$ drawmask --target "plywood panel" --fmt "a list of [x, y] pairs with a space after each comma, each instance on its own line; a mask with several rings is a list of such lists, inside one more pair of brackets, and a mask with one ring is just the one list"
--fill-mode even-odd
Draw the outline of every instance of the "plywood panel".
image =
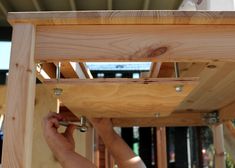
[[[53, 94], [53, 89], [57, 87], [63, 89], [63, 94], [59, 97], [63, 104], [76, 114], [81, 114], [92, 117], [153, 117], [158, 113], [162, 116], [169, 115], [174, 109], [191, 91], [197, 84], [197, 78], [179, 79], [154, 79], [102, 79], [82, 80], [76, 79], [72, 80], [66, 79], [62, 80], [58, 84], [55, 79], [45, 82], [47, 86]], [[175, 92], [175, 85], [184, 85], [182, 92]]]
[[77, 11], [37, 12], [22, 12], [20, 13], [12, 12], [8, 14], [8, 20], [11, 24], [18, 23], [31, 23], [39, 25], [44, 25], [81, 24], [143, 24], [235, 24], [235, 13], [232, 11], [190, 11], [158, 10], [150, 10], [146, 11], [140, 10], [130, 10], [132, 11], [124, 10], [117, 10], [113, 11]]
[[37, 26], [37, 33], [35, 53], [35, 59], [40, 62], [43, 61], [73, 61], [84, 62], [99, 61], [103, 62], [122, 61], [153, 61], [172, 62], [176, 61], [180, 62], [191, 61], [199, 62], [222, 61], [235, 61], [235, 25], [153, 25], [78, 25], [70, 26]]

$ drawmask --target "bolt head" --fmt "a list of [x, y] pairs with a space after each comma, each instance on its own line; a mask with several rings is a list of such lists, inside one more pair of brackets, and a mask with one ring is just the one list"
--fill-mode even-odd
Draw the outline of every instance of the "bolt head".
[[175, 86], [176, 93], [177, 92], [182, 92], [183, 90], [183, 85], [179, 85]]
[[56, 96], [60, 96], [62, 94], [63, 90], [60, 88], [54, 88], [54, 95]]

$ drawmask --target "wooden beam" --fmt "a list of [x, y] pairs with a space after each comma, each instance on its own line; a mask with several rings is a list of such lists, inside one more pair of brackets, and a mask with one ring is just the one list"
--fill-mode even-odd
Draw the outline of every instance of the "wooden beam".
[[219, 125], [213, 125], [212, 128], [213, 133], [213, 137], [215, 152], [215, 168], [226, 168], [225, 161], [225, 154], [226, 156], [224, 146], [224, 140], [223, 125], [221, 124]]
[[235, 62], [235, 32], [234, 25], [160, 25], [81, 25], [75, 26], [41, 26], [37, 27], [37, 33], [35, 53], [35, 59], [40, 62], [53, 61], [98, 62], [126, 61], [175, 62], [207, 62], [224, 61]]
[[6, 87], [5, 86], [1, 86], [0, 84], [0, 114], [5, 114], [6, 106], [5, 99], [6, 101]]
[[149, 75], [150, 78], [154, 78], [152, 77], [157, 78], [158, 77], [161, 67], [162, 63], [160, 62], [153, 62], [151, 65]]
[[3, 167], [18, 167], [31, 168], [32, 150], [32, 142], [34, 105], [36, 76], [35, 74], [34, 53], [35, 31], [35, 26], [28, 24], [16, 24], [13, 28], [13, 35], [11, 55], [9, 78], [8, 77], [7, 100], [6, 118], [4, 126], [3, 158]]
[[224, 125], [224, 138], [226, 153], [227, 151], [234, 162], [235, 159], [235, 150], [234, 152], [235, 146], [235, 129], [234, 125], [232, 121], [227, 121], [229, 122], [225, 122]]
[[234, 120], [235, 118], [235, 103], [233, 102], [228, 105], [220, 109], [219, 113], [220, 117], [220, 120], [223, 122], [231, 120]]
[[38, 25], [53, 25], [80, 24], [105, 24], [105, 25], [109, 24], [113, 25], [114, 24], [128, 24], [126, 25], [135, 24], [167, 24], [165, 25], [174, 24], [179, 24], [183, 25], [188, 24], [203, 24], [201, 25], [210, 24], [208, 25], [214, 24], [219, 25], [226, 24], [228, 25], [235, 24], [235, 11], [190, 11], [158, 10], [160, 11], [154, 10], [145, 11], [141, 10], [125, 10], [127, 11], [119, 10], [113, 11], [76, 11], [44, 12], [22, 12], [20, 13], [12, 12], [8, 14], [8, 20], [11, 24], [18, 23], [30, 23]]
[[166, 128], [164, 127], [158, 127], [157, 129], [156, 127], [157, 133], [157, 160], [157, 164], [159, 168], [167, 168], [167, 151], [166, 147], [167, 149], [166, 138]]
[[112, 121], [114, 126], [121, 127], [130, 127], [134, 126], [147, 127], [169, 127], [188, 126], [202, 126], [206, 125], [206, 124], [203, 119], [203, 116], [204, 112], [191, 112], [193, 113], [185, 112], [174, 112], [169, 116], [165, 117], [153, 118], [155, 117], [149, 118], [151, 117], [137, 118], [113, 118]]

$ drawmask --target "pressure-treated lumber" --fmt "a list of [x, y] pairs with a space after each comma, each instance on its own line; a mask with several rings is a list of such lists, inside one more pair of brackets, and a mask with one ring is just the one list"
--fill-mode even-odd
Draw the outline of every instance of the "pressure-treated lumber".
[[35, 87], [35, 81], [36, 77], [35, 73], [34, 54], [35, 30], [35, 26], [28, 24], [15, 24], [13, 28], [13, 34], [11, 56], [9, 78], [8, 77], [7, 100], [7, 104], [5, 117], [4, 130], [3, 155], [3, 167], [7, 168], [11, 167], [13, 168], [17, 167], [24, 168], [31, 168], [32, 150], [32, 139], [33, 119], [34, 109]]
[[77, 24], [93, 24], [97, 25], [102, 24], [155, 24], [213, 24], [217, 25], [226, 24], [235, 24], [235, 13], [232, 11], [190, 11], [158, 10], [147, 10], [149, 11], [137, 10], [126, 11], [120, 10], [120, 11], [116, 10], [114, 11], [77, 11], [43, 12], [20, 12], [22, 13], [10, 12], [8, 15], [8, 20], [11, 24], [18, 23], [30, 23], [38, 25], [61, 25], [70, 24], [68, 25]]
[[40, 62], [43, 61], [72, 61], [83, 62], [100, 61], [104, 62], [115, 61], [147, 61], [176, 62], [195, 61], [193, 62], [235, 61], [235, 25], [151, 25], [83, 25], [63, 26], [60, 25], [56, 26], [37, 26], [37, 33], [35, 53], [35, 59]]
[[[174, 109], [190, 92], [197, 84], [197, 78], [177, 79], [166, 78], [158, 79], [159, 78], [151, 79], [123, 79], [88, 79], [84, 80], [78, 79], [62, 79], [58, 82], [55, 80], [48, 80], [44, 82], [53, 94], [54, 87], [63, 89], [63, 93], [59, 98], [63, 103], [67, 107], [75, 114], [80, 114], [92, 117], [153, 117], [157, 115], [165, 116], [170, 114]], [[174, 88], [178, 85], [183, 85], [183, 92], [176, 92]]]

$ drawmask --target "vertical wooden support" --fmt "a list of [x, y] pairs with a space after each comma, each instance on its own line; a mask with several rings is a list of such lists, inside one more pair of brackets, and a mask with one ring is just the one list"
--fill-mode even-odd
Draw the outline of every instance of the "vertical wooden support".
[[6, 121], [4, 127], [3, 159], [3, 168], [31, 168], [32, 150], [32, 140], [33, 118], [34, 111], [35, 91], [35, 74], [34, 53], [35, 33], [35, 29], [34, 25], [28, 24], [15, 24], [13, 27], [13, 34], [11, 56], [9, 76], [8, 81], [7, 98]]
[[32, 162], [32, 168], [61, 168], [60, 164], [56, 161], [43, 136], [43, 132], [41, 124], [42, 122], [43, 117], [47, 115], [49, 111], [56, 111], [57, 106], [57, 102], [56, 98], [51, 95], [43, 85], [37, 85], [36, 92], [35, 111], [33, 121], [34, 119], [33, 128], [33, 133]]
[[212, 126], [213, 136], [215, 152], [215, 168], [226, 168], [225, 161], [225, 156], [224, 139], [223, 130], [223, 126], [221, 123], [220, 125], [216, 125]]
[[156, 133], [157, 137], [157, 162], [158, 168], [167, 168], [167, 151], [166, 146], [167, 148], [166, 139], [166, 128], [164, 127], [158, 127], [157, 130], [157, 135]]

